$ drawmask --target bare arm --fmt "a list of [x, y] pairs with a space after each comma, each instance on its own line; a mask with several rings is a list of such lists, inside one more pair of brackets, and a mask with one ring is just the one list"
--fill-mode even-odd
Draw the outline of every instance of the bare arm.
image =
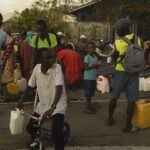
[[56, 88], [56, 92], [54, 100], [52, 105], [55, 105], [55, 107], [58, 103], [62, 93], [62, 90], [63, 86], [61, 85], [57, 85]]
[[113, 50], [107, 55], [111, 56], [114, 61], [117, 61], [118, 55], [119, 57], [119, 53], [116, 49], [116, 46], [114, 46], [112, 45]]
[[26, 97], [26, 96], [28, 93], [32, 88], [29, 86], [27, 86], [27, 87], [21, 96], [21, 97], [16, 106], [18, 108], [22, 108], [23, 107], [23, 103]]
[[112, 55], [112, 59], [115, 61], [117, 61], [118, 55], [119, 57], [119, 52], [116, 50], [115, 49]]
[[101, 64], [94, 64], [90, 65], [86, 63], [84, 63], [84, 66], [85, 70], [97, 69], [100, 65]]

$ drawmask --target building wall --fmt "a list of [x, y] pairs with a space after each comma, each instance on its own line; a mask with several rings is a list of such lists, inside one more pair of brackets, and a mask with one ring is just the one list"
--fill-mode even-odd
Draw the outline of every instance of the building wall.
[[69, 26], [68, 29], [69, 34], [72, 41], [76, 42], [79, 38], [81, 34], [82, 34], [86, 35], [89, 40], [93, 40], [94, 41], [99, 39], [108, 40], [110, 37], [110, 26], [109, 24], [105, 24], [97, 22], [77, 22], [73, 23], [69, 23], [68, 26]]

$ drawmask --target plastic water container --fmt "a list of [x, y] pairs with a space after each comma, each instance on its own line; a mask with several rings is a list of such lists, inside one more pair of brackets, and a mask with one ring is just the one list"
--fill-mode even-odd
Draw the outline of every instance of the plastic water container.
[[144, 83], [143, 81], [144, 86], [142, 87], [144, 87], [144, 91], [150, 91], [150, 78], [148, 78], [144, 79]]
[[24, 116], [21, 110], [17, 109], [16, 110], [12, 110], [11, 112], [10, 121], [9, 128], [10, 126], [10, 131], [12, 135], [21, 134], [23, 131], [24, 120]]
[[149, 77], [147, 81], [148, 91], [150, 91], [150, 79]]
[[11, 82], [7, 84], [7, 92], [10, 94], [18, 94], [19, 92], [19, 88], [17, 83]]
[[107, 63], [111, 63], [112, 59], [113, 58], [109, 57], [107, 59]]
[[144, 91], [145, 78], [144, 77], [140, 77], [139, 80], [139, 91]]
[[135, 107], [135, 111], [132, 119], [132, 123], [134, 127], [141, 129], [149, 128], [150, 126], [150, 117], [149, 119], [150, 113], [150, 100], [139, 100], [138, 102], [137, 100]]
[[97, 79], [97, 89], [100, 93], [104, 94], [103, 93], [109, 92], [109, 82], [107, 78], [103, 76], [98, 76]]
[[27, 80], [25, 78], [21, 78], [23, 79], [17, 80], [17, 82], [19, 90], [19, 92], [24, 92], [27, 86]]

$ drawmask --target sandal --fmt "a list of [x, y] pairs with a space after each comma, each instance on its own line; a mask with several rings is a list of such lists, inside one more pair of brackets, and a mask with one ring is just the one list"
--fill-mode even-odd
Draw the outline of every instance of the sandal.
[[96, 114], [96, 112], [91, 109], [86, 109], [82, 112], [89, 114]]

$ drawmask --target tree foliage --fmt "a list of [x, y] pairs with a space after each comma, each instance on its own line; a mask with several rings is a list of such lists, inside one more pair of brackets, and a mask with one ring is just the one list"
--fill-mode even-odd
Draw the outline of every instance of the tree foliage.
[[[45, 19], [49, 27], [50, 28], [55, 30], [56, 31], [60, 30], [62, 31], [66, 31], [67, 29], [67, 25], [63, 20], [63, 16], [66, 12], [68, 6], [74, 2], [74, 0], [47, 0], [49, 1], [41, 0], [36, 0], [33, 4], [33, 5], [30, 9], [28, 8], [21, 12], [22, 13], [16, 12], [16, 13], [15, 17], [9, 20], [9, 21], [13, 30], [13, 32], [18, 32], [22, 27], [26, 27], [29, 30], [34, 30], [36, 27], [36, 21], [39, 19]], [[93, 14], [94, 17], [98, 17], [105, 22], [109, 22], [111, 23], [115, 22], [118, 18], [123, 17], [130, 17], [133, 21], [142, 23], [149, 24], [150, 20], [150, 1], [148, 0], [101, 0], [101, 3], [97, 3], [94, 9]], [[86, 0], [79, 0], [79, 3], [82, 3], [88, 1]], [[62, 3], [62, 1], [65, 7], [57, 7]]]
[[58, 30], [65, 30], [65, 29], [67, 26], [63, 19], [64, 11], [59, 7], [58, 6], [58, 1], [56, 0], [51, 0], [47, 1], [43, 0], [38, 0], [36, 1], [35, 1], [30, 9], [28, 8], [24, 10], [20, 13], [19, 12], [15, 12], [15, 17], [14, 17], [9, 20], [10, 25], [11, 23], [11, 27], [13, 31], [13, 32], [17, 32], [23, 28], [21, 27], [25, 27], [29, 30], [35, 30], [36, 28], [36, 24], [37, 20], [42, 19], [46, 20], [47, 23], [49, 28], [57, 31]]
[[145, 22], [150, 20], [150, 1], [146, 0], [103, 0], [95, 6], [95, 13], [92, 14], [98, 16], [96, 17], [101, 17], [104, 21], [109, 22], [113, 22], [117, 19], [121, 17], [130, 17], [133, 21], [137, 21], [138, 20], [139, 22], [143, 20], [143, 18]]

